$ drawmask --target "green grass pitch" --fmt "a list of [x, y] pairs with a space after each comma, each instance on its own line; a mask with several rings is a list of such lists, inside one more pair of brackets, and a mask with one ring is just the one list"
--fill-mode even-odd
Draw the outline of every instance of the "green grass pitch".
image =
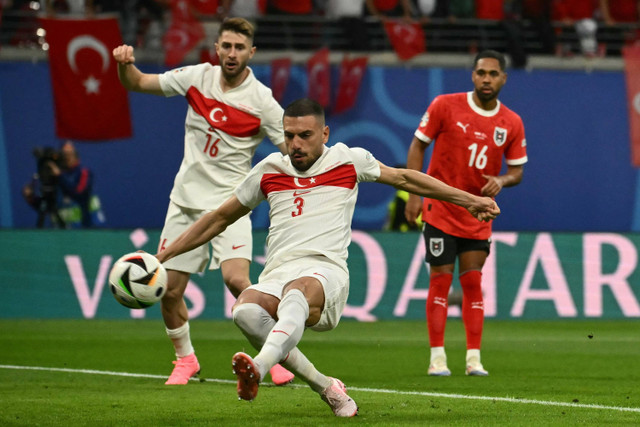
[[640, 320], [590, 321], [568, 320], [544, 321], [486, 321], [483, 344], [483, 363], [490, 372], [489, 378], [464, 376], [464, 332], [460, 319], [450, 319], [447, 328], [447, 351], [452, 377], [429, 377], [427, 336], [424, 321], [383, 321], [372, 323], [344, 321], [334, 331], [322, 333], [306, 331], [300, 346], [321, 372], [342, 379], [361, 409], [358, 417], [338, 420], [323, 401], [299, 380], [286, 387], [273, 387], [267, 378], [254, 402], [237, 401], [230, 360], [236, 350], [256, 354], [231, 321], [191, 320], [192, 337], [202, 368], [201, 381], [192, 381], [188, 386], [167, 386], [163, 384], [172, 367], [173, 352], [160, 320], [103, 321], [99, 320], [4, 320], [0, 320], [0, 426], [61, 426], [191, 426], [210, 425], [311, 426], [340, 424], [369, 425], [465, 425], [484, 426], [507, 425], [640, 425]]

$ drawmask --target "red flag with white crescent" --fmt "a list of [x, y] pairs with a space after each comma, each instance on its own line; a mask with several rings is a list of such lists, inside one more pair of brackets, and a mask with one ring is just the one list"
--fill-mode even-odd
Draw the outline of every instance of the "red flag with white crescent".
[[345, 111], [353, 107], [356, 101], [362, 79], [366, 71], [368, 60], [368, 56], [350, 59], [345, 55], [341, 65], [339, 83], [333, 113], [339, 113]]
[[328, 107], [330, 103], [330, 77], [329, 54], [329, 48], [322, 48], [315, 53], [307, 62], [308, 84], [308, 97], [316, 101], [324, 107]]
[[201, 23], [195, 17], [191, 11], [188, 0], [173, 0], [171, 3], [171, 24], [163, 38], [163, 47], [165, 51], [165, 65], [169, 67], [174, 67], [180, 64], [188, 53], [205, 37], [205, 33]]
[[407, 60], [417, 55], [426, 51], [425, 36], [422, 26], [418, 23], [408, 23], [397, 20], [387, 20], [384, 24], [385, 31], [398, 57], [402, 60]]
[[631, 162], [633, 166], [640, 167], [640, 45], [635, 44], [623, 47], [622, 51], [625, 65], [625, 75], [627, 96], [629, 128], [630, 134]]
[[114, 48], [122, 44], [117, 18], [82, 19], [42, 19], [41, 21], [46, 33], [46, 39], [49, 46], [49, 61], [55, 110], [56, 128], [56, 135], [61, 138], [88, 140], [101, 140], [130, 137], [132, 133], [128, 95], [118, 78], [117, 67], [111, 53]]
[[288, 84], [292, 62], [290, 58], [280, 58], [272, 60], [271, 64], [271, 81], [270, 85], [274, 99], [280, 103], [282, 102]]

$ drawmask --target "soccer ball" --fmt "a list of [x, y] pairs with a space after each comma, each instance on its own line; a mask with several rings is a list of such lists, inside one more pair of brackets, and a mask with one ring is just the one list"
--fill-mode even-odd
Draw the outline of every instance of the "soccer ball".
[[150, 307], [162, 299], [167, 289], [167, 272], [157, 258], [147, 252], [136, 252], [124, 255], [114, 263], [109, 275], [109, 287], [116, 300], [125, 307], [137, 309]]

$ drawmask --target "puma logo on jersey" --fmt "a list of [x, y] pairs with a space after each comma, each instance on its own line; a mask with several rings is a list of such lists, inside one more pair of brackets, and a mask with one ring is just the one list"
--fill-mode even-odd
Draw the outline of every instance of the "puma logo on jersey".
[[465, 125], [458, 121], [456, 124], [458, 126], [463, 130], [466, 135], [467, 130], [466, 130], [469, 125], [470, 124], [467, 124]]

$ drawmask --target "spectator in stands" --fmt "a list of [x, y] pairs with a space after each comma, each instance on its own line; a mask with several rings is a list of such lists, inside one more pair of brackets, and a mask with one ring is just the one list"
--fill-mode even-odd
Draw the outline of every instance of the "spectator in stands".
[[67, 13], [73, 15], [92, 15], [94, 12], [94, 4], [93, 0], [44, 0], [44, 8], [48, 16], [52, 16], [58, 13]]
[[544, 53], [551, 54], [555, 52], [557, 40], [555, 30], [551, 22], [552, 12], [552, 4], [554, 0], [522, 0], [522, 18], [530, 22], [537, 35], [542, 45], [542, 49]]
[[474, 0], [453, 0], [444, 3], [448, 3], [448, 8], [446, 16], [447, 16], [450, 22], [455, 23], [459, 19], [470, 19], [475, 18], [475, 7]]
[[417, 12], [420, 17], [419, 20], [422, 24], [426, 24], [430, 22], [431, 18], [444, 18], [448, 16], [450, 2], [443, 0], [415, 0]]
[[314, 7], [313, 0], [298, 0], [294, 1], [288, 0], [269, 0], [267, 4], [267, 14], [276, 15], [311, 15], [314, 11]]
[[[505, 0], [475, 0], [475, 19], [482, 20], [502, 22], [505, 16], [504, 10], [505, 6]], [[480, 24], [478, 27], [480, 35], [480, 50], [484, 50], [489, 48], [489, 37], [486, 28], [486, 24]], [[517, 45], [517, 41], [513, 42], [514, 34], [516, 34], [515, 38], [517, 38], [517, 25], [505, 25], [508, 46]]]
[[640, 1], [636, 0], [599, 0], [599, 9], [603, 20], [606, 25], [614, 25], [618, 23], [638, 23], [639, 17]]
[[[559, 0], [554, 4], [553, 19], [561, 22], [566, 26], [574, 26], [579, 39], [580, 49], [583, 54], [588, 57], [596, 57], [598, 45], [596, 37], [597, 27], [597, 23], [594, 18], [595, 6], [590, 0]], [[565, 50], [563, 54], [570, 53]]]
[[524, 68], [527, 63], [527, 53], [525, 49], [524, 34], [524, 30], [522, 22], [522, 0], [504, 0], [503, 9], [503, 17], [501, 25], [505, 32], [507, 43], [507, 52], [511, 60], [511, 66], [514, 68]]
[[296, 17], [311, 17], [315, 15], [317, 11], [313, 0], [268, 0], [266, 11], [268, 15], [279, 17], [289, 17], [284, 19], [264, 21], [261, 26], [261, 32], [269, 37], [270, 41], [262, 42], [260, 44], [268, 49], [289, 48], [304, 50], [317, 48], [321, 43], [322, 28], [308, 20], [297, 20]]
[[477, 19], [501, 21], [504, 17], [505, 0], [475, 0], [475, 11]]
[[189, 3], [194, 16], [199, 20], [203, 27], [205, 33], [205, 37], [202, 41], [201, 46], [202, 49], [209, 49], [214, 46], [217, 40], [221, 21], [224, 19], [223, 13], [224, 9], [220, 4], [219, 0], [190, 0]]
[[152, 49], [160, 49], [161, 45], [161, 39], [166, 29], [164, 19], [164, 15], [166, 8], [169, 4], [169, 0], [93, 0], [95, 13], [114, 13], [118, 15], [121, 30], [124, 43], [133, 46], [142, 46], [143, 44]]
[[620, 36], [627, 43], [640, 39], [638, 32], [629, 26], [621, 26], [618, 24], [638, 24], [640, 20], [640, 1], [636, 0], [599, 0], [599, 10], [604, 24], [618, 31]]
[[366, 5], [368, 13], [372, 16], [376, 17], [382, 21], [383, 21], [391, 17], [401, 17], [408, 21], [412, 21], [412, 9], [409, 0], [366, 0]]
[[222, 0], [221, 2], [222, 12], [223, 16], [240, 17], [247, 19], [255, 25], [255, 20], [265, 14], [267, 3], [263, 0]]
[[364, 18], [364, 10], [365, 0], [352, 0], [348, 1], [340, 0], [327, 0], [324, 6], [324, 11], [325, 17], [332, 20], [336, 20], [341, 32], [341, 36], [346, 42], [346, 50], [364, 51], [370, 49], [369, 38], [367, 32], [367, 27]]

